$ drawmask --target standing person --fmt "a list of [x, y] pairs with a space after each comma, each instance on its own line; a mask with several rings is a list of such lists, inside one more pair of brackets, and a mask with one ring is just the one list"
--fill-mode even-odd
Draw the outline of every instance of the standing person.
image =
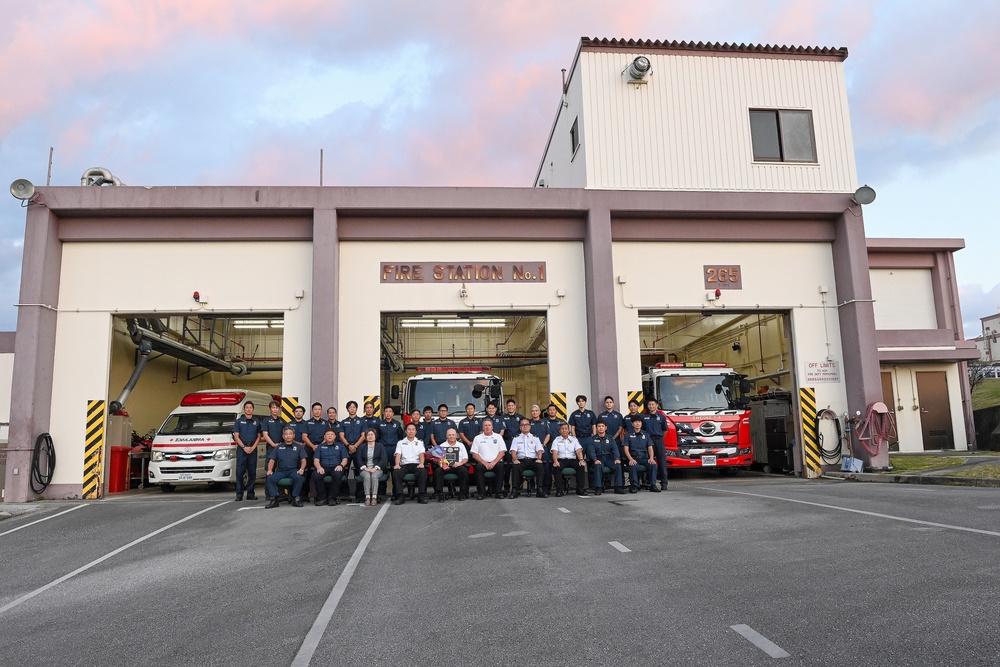
[[[326, 419], [328, 426], [334, 430], [335, 434], [335, 440], [339, 442], [339, 436], [341, 427], [341, 423], [338, 419], [338, 412], [336, 407], [330, 406], [326, 412]], [[325, 432], [324, 437], [325, 439]]]
[[603, 492], [603, 466], [609, 467], [614, 481], [614, 494], [624, 494], [623, 473], [621, 463], [620, 452], [617, 442], [608, 434], [606, 422], [599, 419], [596, 425], [596, 434], [592, 439], [587, 454], [591, 464], [593, 485], [595, 490], [595, 495], [600, 496]]
[[668, 483], [668, 468], [665, 451], [664, 436], [669, 427], [669, 423], [665, 415], [660, 412], [657, 400], [651, 397], [647, 403], [647, 412], [643, 419], [643, 428], [649, 434], [654, 450], [658, 468], [657, 476], [660, 481], [660, 490], [666, 490]]
[[544, 450], [543, 457], [543, 473], [541, 477], [536, 478], [536, 491], [541, 490], [547, 498], [550, 491], [551, 485], [551, 457], [550, 453], [551, 439], [548, 424], [548, 419], [542, 416], [540, 405], [533, 404], [530, 409], [530, 432], [541, 441]]
[[[314, 471], [312, 475], [312, 482], [315, 493], [315, 505], [339, 505], [338, 492], [342, 478], [346, 473], [350, 456], [345, 446], [336, 440], [337, 432], [331, 427], [325, 432], [323, 441], [317, 448], [314, 458]], [[332, 478], [328, 487], [325, 481], [327, 474]]]
[[421, 410], [414, 409], [410, 414], [410, 418], [409, 423], [413, 423], [416, 428], [416, 438], [425, 444], [425, 445], [430, 442], [429, 436], [425, 439], [426, 426], [422, 419]]
[[427, 504], [426, 491], [427, 471], [425, 465], [425, 453], [426, 449], [422, 441], [416, 438], [417, 424], [411, 421], [405, 428], [406, 435], [404, 439], [400, 440], [397, 444], [392, 475], [393, 485], [394, 504], [401, 505], [405, 503], [403, 476], [414, 473], [418, 487], [418, 503]]
[[351, 459], [350, 464], [354, 471], [355, 485], [354, 495], [356, 502], [361, 503], [364, 498], [364, 494], [360, 477], [360, 464], [355, 456], [359, 448], [365, 441], [365, 432], [366, 422], [364, 418], [357, 415], [358, 403], [352, 400], [346, 404], [348, 416], [340, 422], [341, 427], [339, 436], [341, 444], [345, 446]]
[[475, 438], [482, 432], [483, 420], [475, 415], [476, 409], [475, 404], [470, 402], [465, 407], [466, 413], [466, 417], [459, 422], [458, 430], [460, 438], [467, 447], [471, 447]]
[[493, 426], [493, 433], [499, 435], [504, 441], [505, 447], [505, 451], [501, 468], [502, 484], [502, 493], [509, 493], [510, 486], [509, 482], [510, 468], [509, 440], [506, 435], [505, 430], [505, 419], [499, 414], [497, 403], [490, 401], [486, 407], [486, 415], [483, 419], [484, 423], [488, 420], [492, 422]]
[[[394, 420], [394, 409], [390, 406], [386, 406], [383, 410], [383, 417], [376, 420], [375, 428], [377, 429], [378, 437], [378, 442], [383, 445], [390, 465], [394, 465], [396, 448], [399, 441], [405, 438], [405, 433], [402, 427], [398, 422]], [[380, 485], [380, 493], [385, 493], [385, 488]], [[396, 490], [394, 485], [393, 493], [395, 496]]]
[[262, 426], [260, 420], [254, 416], [254, 405], [250, 400], [244, 404], [243, 415], [234, 421], [233, 437], [236, 444], [236, 501], [242, 501], [244, 493], [244, 476], [246, 476], [246, 492], [248, 500], [256, 500], [254, 489], [257, 471], [257, 447], [261, 438]]
[[[625, 458], [629, 468], [630, 486], [629, 493], [637, 493], [640, 486], [652, 491], [658, 491], [655, 484], [656, 480], [656, 465], [655, 454], [652, 442], [649, 436], [643, 429], [643, 415], [637, 414], [631, 417], [632, 430], [625, 436], [624, 443]], [[646, 477], [640, 485], [638, 465], [646, 467]]]
[[269, 509], [278, 507], [278, 482], [282, 479], [292, 479], [291, 496], [291, 503], [295, 508], [304, 506], [300, 498], [306, 464], [306, 455], [301, 445], [297, 445], [294, 441], [296, 430], [291, 426], [286, 426], [282, 433], [282, 444], [275, 448], [269, 456], [266, 474], [265, 489], [271, 500], [265, 507]]
[[587, 496], [586, 485], [586, 472], [583, 448], [578, 440], [569, 433], [569, 425], [564, 422], [560, 425], [560, 433], [553, 442], [551, 450], [552, 458], [553, 474], [556, 478], [557, 492], [557, 497], [563, 496], [566, 483], [562, 470], [569, 469], [574, 470], [576, 477], [576, 495], [581, 496]]
[[478, 490], [477, 499], [482, 500], [485, 496], [486, 482], [485, 473], [489, 471], [494, 472], [490, 493], [498, 499], [502, 499], [501, 487], [502, 477], [502, 463], [503, 457], [506, 452], [502, 437], [494, 433], [492, 421], [484, 421], [483, 426], [483, 432], [476, 436], [470, 451], [474, 464]]
[[520, 433], [512, 440], [510, 450], [513, 477], [511, 498], [516, 499], [520, 493], [520, 488], [523, 482], [523, 473], [527, 470], [534, 470], [536, 485], [536, 496], [540, 498], [545, 497], [540, 484], [544, 470], [543, 456], [544, 450], [542, 443], [530, 430], [531, 422], [526, 418], [522, 418], [519, 423]]
[[418, 428], [418, 436], [424, 443], [428, 447], [432, 445], [432, 426], [434, 419], [434, 410], [432, 406], [428, 405], [423, 407], [423, 417]]
[[378, 502], [380, 477], [387, 468], [388, 462], [385, 450], [381, 443], [377, 442], [377, 432], [375, 428], [370, 428], [365, 431], [363, 444], [359, 446], [355, 454], [355, 458], [360, 472], [360, 479], [357, 483], [364, 493], [366, 506], [375, 506]]
[[374, 403], [371, 401], [366, 401], [363, 406], [364, 415], [362, 417], [365, 421], [365, 428], [374, 428], [378, 431], [378, 425], [381, 420], [382, 419], [374, 414]]
[[604, 403], [605, 409], [602, 413], [598, 414], [598, 421], [604, 420], [606, 427], [606, 433], [610, 437], [618, 444], [620, 449], [626, 426], [624, 417], [621, 413], [617, 411], [614, 399], [609, 395], [604, 398]]
[[305, 411], [305, 407], [301, 405], [297, 405], [293, 410], [293, 421], [289, 424], [293, 427], [295, 444], [305, 447], [305, 435], [307, 430], [307, 426], [304, 419]]
[[[269, 416], [262, 419], [262, 437], [266, 445], [265, 457], [269, 457], [275, 447], [279, 446], [282, 442], [282, 432], [288, 424], [282, 419], [280, 403], [274, 399], [269, 402]], [[270, 501], [271, 497], [265, 492], [265, 496], [266, 500]]]
[[577, 438], [585, 451], [589, 447], [597, 420], [597, 415], [591, 410], [587, 409], [587, 397], [581, 394], [576, 397], [577, 410], [573, 411], [569, 417], [568, 422], [570, 426], [570, 434]]
[[520, 434], [520, 422], [526, 418], [517, 411], [517, 403], [512, 397], [506, 401], [506, 410], [502, 416], [504, 423], [504, 440], [509, 451], [513, 439]]
[[631, 430], [631, 418], [637, 415], [641, 417], [642, 415], [638, 401], [630, 400], [628, 403], [628, 414], [624, 416], [625, 423], [623, 424], [626, 434]]
[[454, 422], [450, 419], [448, 405], [443, 403], [438, 406], [438, 417], [431, 422], [431, 442], [433, 446], [443, 446], [447, 441], [447, 434], [448, 430], [455, 428]]
[[314, 490], [310, 490], [310, 483], [314, 469], [313, 465], [316, 449], [323, 440], [325, 432], [329, 426], [328, 422], [323, 418], [324, 412], [322, 404], [315, 401], [311, 406], [311, 417], [305, 421], [306, 431], [302, 438], [304, 447], [307, 457], [307, 469], [303, 495], [307, 498], [314, 495]]
[[457, 431], [452, 425], [446, 433], [444, 442], [442, 446], [445, 455], [439, 464], [434, 467], [434, 486], [437, 500], [441, 503], [444, 499], [443, 491], [444, 475], [451, 473], [458, 476], [459, 489], [456, 500], [462, 501], [468, 499], [469, 475], [468, 467], [469, 457], [465, 445], [458, 441]]

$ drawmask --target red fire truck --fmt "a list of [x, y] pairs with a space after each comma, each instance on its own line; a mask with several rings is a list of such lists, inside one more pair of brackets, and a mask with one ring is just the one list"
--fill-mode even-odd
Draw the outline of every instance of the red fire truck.
[[753, 460], [750, 426], [749, 394], [751, 387], [745, 376], [737, 373], [723, 363], [658, 363], [642, 378], [645, 397], [655, 397], [670, 424], [664, 440], [668, 465], [679, 468], [714, 467], [727, 471], [749, 468]]

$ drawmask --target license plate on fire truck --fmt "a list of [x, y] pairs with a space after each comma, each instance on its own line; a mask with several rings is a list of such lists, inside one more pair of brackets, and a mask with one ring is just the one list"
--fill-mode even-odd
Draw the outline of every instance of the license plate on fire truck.
[[701, 458], [702, 466], [717, 466], [717, 456], [713, 455], [706, 455]]
[[178, 477], [179, 481], [193, 481], [193, 474], [191, 473], [179, 473]]

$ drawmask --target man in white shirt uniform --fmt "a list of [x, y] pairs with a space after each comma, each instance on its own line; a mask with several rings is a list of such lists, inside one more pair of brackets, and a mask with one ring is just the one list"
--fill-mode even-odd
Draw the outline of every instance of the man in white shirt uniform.
[[482, 421], [482, 432], [474, 438], [470, 453], [474, 462], [478, 493], [477, 499], [483, 499], [486, 486], [485, 473], [491, 470], [494, 474], [492, 480], [490, 493], [500, 500], [504, 497], [501, 492], [503, 466], [502, 461], [507, 451], [502, 435], [493, 432], [493, 424], [491, 420], [487, 419]]
[[544, 448], [542, 442], [530, 432], [531, 423], [527, 418], [521, 417], [519, 424], [519, 434], [512, 439], [510, 450], [512, 464], [513, 480], [511, 498], [518, 498], [525, 470], [534, 470], [536, 485], [536, 496], [540, 498], [544, 497], [541, 483], [545, 466], [543, 462]]
[[427, 472], [424, 462], [426, 449], [423, 442], [416, 438], [417, 425], [411, 422], [405, 426], [406, 438], [399, 441], [396, 447], [392, 472], [393, 484], [396, 505], [401, 505], [405, 502], [403, 477], [407, 474], [415, 474], [418, 489], [418, 503], [427, 504], [426, 492]]
[[553, 472], [557, 485], [557, 498], [565, 495], [566, 481], [563, 472], [566, 468], [574, 470], [576, 475], [577, 495], [582, 496], [588, 496], [585, 486], [586, 472], [583, 448], [577, 439], [569, 434], [569, 425], [564, 422], [559, 425], [559, 435], [553, 440], [551, 449]]

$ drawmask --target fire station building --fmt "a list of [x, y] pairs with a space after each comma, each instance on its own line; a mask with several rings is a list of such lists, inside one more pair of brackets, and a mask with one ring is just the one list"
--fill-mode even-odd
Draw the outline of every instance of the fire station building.
[[[28, 204], [17, 328], [12, 344], [2, 349], [12, 380], [5, 500], [30, 501], [30, 454], [38, 434], [50, 432], [59, 460], [45, 498], [82, 497], [88, 420], [104, 419], [109, 446], [156, 428], [185, 394], [199, 389], [240, 387], [337, 407], [369, 397], [393, 406], [396, 387], [418, 372], [485, 367], [503, 379], [504, 396], [517, 399], [519, 411], [585, 394], [598, 412], [606, 394], [621, 408], [643, 388], [643, 374], [658, 364], [721, 363], [742, 375], [789, 425], [782, 431], [794, 452], [793, 470], [806, 477], [840, 465], [825, 458], [818, 467], [801, 446], [817, 428], [813, 411], [803, 418], [803, 389], [818, 409], [852, 417], [883, 401], [895, 417], [898, 450], [965, 449], [974, 444], [965, 362], [979, 355], [963, 338], [953, 258], [964, 242], [957, 239], [867, 239], [862, 208], [874, 193], [858, 186], [843, 67], [847, 49], [582, 39], [561, 91], [552, 91], [557, 112], [531, 188], [41, 186]], [[153, 354], [124, 404], [127, 421], [113, 423], [106, 405], [120, 396], [138, 361], [141, 340], [153, 341]], [[887, 447], [871, 451], [853, 442], [853, 454], [875, 468], [887, 466]]]

